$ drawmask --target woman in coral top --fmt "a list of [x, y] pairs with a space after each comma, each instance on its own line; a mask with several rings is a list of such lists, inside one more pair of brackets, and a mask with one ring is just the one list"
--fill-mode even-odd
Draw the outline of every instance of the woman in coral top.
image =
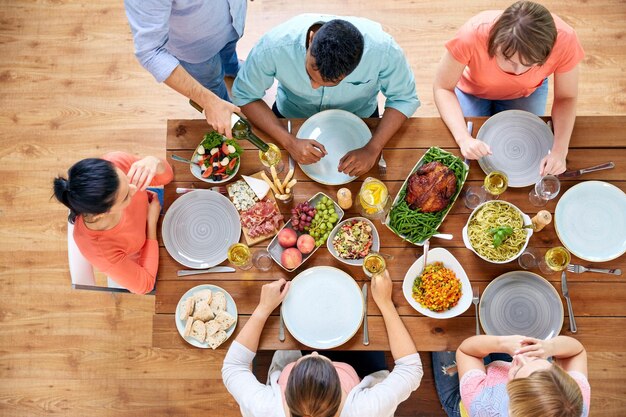
[[[423, 372], [419, 354], [391, 299], [392, 281], [386, 271], [384, 275], [373, 276], [371, 284], [373, 298], [381, 312], [389, 339], [389, 345], [396, 365], [390, 373], [383, 362], [383, 369], [370, 368], [374, 364], [356, 360], [359, 352], [345, 352], [344, 361], [353, 363], [336, 362], [327, 357], [336, 351], [330, 351], [323, 354], [314, 353], [302, 355], [300, 351], [277, 351], [268, 374], [268, 384], [260, 383], [251, 371], [251, 364], [256, 352], [263, 327], [270, 314], [282, 301], [288, 292], [290, 283], [282, 279], [263, 286], [259, 304], [231, 346], [225, 358], [222, 373], [224, 383], [237, 402], [244, 417], [335, 417], [392, 417], [398, 405], [409, 397], [410, 393], [418, 388]], [[369, 370], [363, 369], [363, 365], [368, 365]]]
[[485, 11], [475, 16], [463, 25], [455, 37], [446, 43], [446, 51], [438, 67], [433, 87], [434, 99], [441, 116], [457, 142], [464, 157], [470, 159], [478, 159], [491, 153], [490, 147], [482, 141], [473, 138], [466, 128], [464, 117], [489, 116], [504, 110], [515, 109], [525, 110], [541, 116], [545, 114], [548, 88], [547, 77], [554, 74], [554, 97], [552, 109], [552, 118], [554, 129], [554, 143], [550, 153], [543, 158], [540, 167], [541, 175], [562, 173], [566, 168], [566, 159], [570, 138], [574, 123], [578, 86], [579, 62], [584, 58], [584, 52], [573, 29], [557, 16], [553, 15], [542, 5], [528, 1], [518, 1], [503, 11]]
[[142, 159], [123, 152], [112, 152], [100, 158], [90, 158], [79, 161], [69, 169], [67, 178], [59, 177], [54, 180], [54, 190], [56, 198], [70, 209], [69, 221], [74, 224], [74, 239], [83, 256], [96, 268], [133, 293], [146, 294], [154, 288], [158, 264], [157, 224], [161, 208], [157, 195], [145, 189], [150, 185], [165, 185], [173, 179], [173, 171], [168, 163], [150, 155]]

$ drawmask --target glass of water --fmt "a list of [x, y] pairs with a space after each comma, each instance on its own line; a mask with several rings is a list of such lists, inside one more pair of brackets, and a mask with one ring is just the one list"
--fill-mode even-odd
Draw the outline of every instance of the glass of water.
[[253, 254], [252, 259], [252, 263], [254, 267], [262, 271], [269, 271], [273, 265], [273, 261], [269, 252], [265, 249], [259, 249]]
[[555, 175], [546, 175], [539, 180], [529, 194], [529, 200], [535, 207], [542, 207], [546, 205], [548, 201], [554, 198], [559, 194], [560, 188], [560, 181]]

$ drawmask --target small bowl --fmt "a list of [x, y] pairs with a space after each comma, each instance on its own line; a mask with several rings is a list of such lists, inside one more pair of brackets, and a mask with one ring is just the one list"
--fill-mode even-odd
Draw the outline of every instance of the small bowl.
[[372, 245], [369, 251], [378, 252], [380, 249], [380, 240], [379, 235], [375, 226], [369, 219], [362, 217], [354, 217], [340, 222], [333, 228], [327, 240], [327, 247], [329, 251], [336, 259], [345, 264], [356, 266], [362, 266], [364, 258], [356, 259], [345, 259], [339, 256], [332, 243], [333, 240], [340, 228], [347, 223], [352, 223], [358, 221], [362, 221], [370, 225], [372, 229]]
[[[198, 154], [197, 149], [202, 144], [202, 140], [196, 148], [190, 160], [195, 162], [194, 164], [190, 164], [190, 170], [193, 176], [198, 179], [204, 182], [212, 184], [221, 184], [229, 181], [233, 179], [237, 174], [241, 164], [241, 154], [238, 158], [238, 161], [234, 170], [228, 177], [221, 180], [217, 181], [202, 177], [202, 173], [200, 168], [196, 162]], [[222, 136], [222, 144], [228, 138]]]
[[410, 305], [418, 312], [426, 316], [438, 319], [445, 319], [454, 317], [459, 315], [466, 311], [470, 306], [472, 302], [472, 288], [468, 277], [465, 271], [457, 259], [448, 251], [442, 248], [434, 248], [428, 252], [428, 264], [435, 262], [442, 262], [444, 267], [452, 270], [461, 282], [461, 287], [462, 295], [456, 306], [441, 312], [435, 312], [423, 307], [413, 298], [412, 293], [413, 284], [418, 275], [422, 272], [424, 259], [423, 255], [412, 264], [405, 275], [402, 287], [404, 296]]
[[[278, 243], [278, 236], [280, 230], [269, 243], [267, 249], [273, 259], [280, 267], [289, 272], [294, 271], [307, 261], [321, 246], [315, 248], [311, 253], [302, 256], [302, 262], [296, 268], [289, 269], [282, 265], [281, 260], [282, 253], [285, 249]], [[308, 200], [311, 205], [314, 206], [324, 197], [328, 198], [333, 202], [338, 218], [339, 223], [344, 216], [344, 212], [338, 204], [329, 196], [322, 192], [319, 192]], [[281, 229], [287, 228], [294, 229], [291, 225], [291, 219], [289, 219]], [[295, 232], [299, 236], [306, 233], [300, 232]]]
[[470, 215], [467, 222], [462, 230], [462, 234], [464, 245], [482, 259], [488, 262], [496, 264], [502, 264], [510, 262], [516, 259], [524, 252], [533, 233], [533, 229], [526, 229], [526, 239], [524, 244], [516, 254], [510, 258], [502, 261], [496, 261], [488, 259], [480, 254], [472, 247], [468, 234], [468, 229], [469, 223], [477, 211], [478, 212], [483, 206], [497, 202], [506, 204], [512, 207], [521, 215], [524, 225], [528, 225], [532, 224], [530, 217], [524, 213], [516, 206], [508, 202], [501, 200], [491, 200], [493, 201], [488, 201], [481, 204], [474, 209]]

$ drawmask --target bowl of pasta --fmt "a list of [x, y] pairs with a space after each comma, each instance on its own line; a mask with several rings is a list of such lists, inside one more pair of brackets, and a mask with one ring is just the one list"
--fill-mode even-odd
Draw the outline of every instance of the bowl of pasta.
[[424, 265], [424, 255], [414, 262], [405, 275], [402, 288], [405, 298], [414, 309], [425, 316], [440, 319], [452, 318], [461, 314], [469, 308], [472, 302], [472, 288], [468, 276], [460, 263], [447, 249], [437, 247], [428, 252], [427, 265]]
[[474, 209], [462, 231], [463, 239], [465, 246], [487, 262], [499, 264], [507, 263], [516, 259], [525, 249], [533, 232], [531, 219], [516, 206], [505, 201], [499, 200], [493, 200], [483, 203]]

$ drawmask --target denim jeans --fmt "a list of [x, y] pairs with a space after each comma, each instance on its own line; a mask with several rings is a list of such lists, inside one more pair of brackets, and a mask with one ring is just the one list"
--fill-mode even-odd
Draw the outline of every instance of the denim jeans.
[[455, 87], [455, 92], [458, 99], [464, 116], [471, 117], [491, 116], [499, 112], [513, 109], [524, 110], [540, 116], [545, 115], [548, 89], [548, 79], [546, 78], [540, 86], [529, 96], [516, 99], [504, 100], [493, 100], [481, 98], [466, 93]]
[[239, 69], [239, 62], [236, 50], [237, 38], [224, 46], [220, 52], [206, 61], [201, 63], [194, 64], [179, 60], [182, 67], [195, 79], [202, 85], [211, 91], [223, 100], [230, 101], [227, 89], [223, 79], [225, 75], [235, 77]]
[[[442, 370], [456, 363], [455, 351], [445, 351], [443, 352], [432, 352], [432, 366], [437, 393], [443, 408], [449, 417], [460, 417], [459, 405], [461, 400], [460, 389], [460, 383], [458, 373], [454, 372], [451, 376]], [[512, 359], [510, 355], [502, 353], [493, 353], [484, 358], [484, 364], [487, 365], [492, 362], [497, 360], [501, 360], [510, 362]]]

